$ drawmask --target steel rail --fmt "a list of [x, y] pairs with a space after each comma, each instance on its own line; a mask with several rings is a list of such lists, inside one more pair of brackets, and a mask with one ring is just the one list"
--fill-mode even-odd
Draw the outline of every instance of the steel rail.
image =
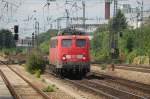
[[119, 99], [119, 98], [110, 94], [104, 92], [95, 88], [90, 87], [84, 84], [79, 83], [75, 81], [67, 79], [64, 79], [67, 81], [81, 87], [89, 90], [104, 96], [105, 97], [112, 99]]
[[[133, 81], [118, 77], [112, 76], [107, 74], [101, 73], [92, 72], [92, 76], [93, 75], [100, 77], [103, 76], [105, 78], [111, 78], [107, 80], [109, 80], [109, 81], [118, 83], [122, 85], [127, 86], [131, 88], [135, 88], [139, 90], [141, 90], [145, 92], [149, 92], [150, 94], [150, 85], [144, 84], [139, 82]], [[124, 83], [123, 83], [117, 80], [120, 80], [126, 82]], [[138, 85], [139, 86], [135, 86], [135, 85]], [[133, 83], [134, 85], [133, 87], [133, 85]], [[144, 87], [143, 88], [143, 86], [144, 86]], [[131, 84], [132, 84], [132, 85], [131, 85]]]
[[[134, 71], [146, 73], [150, 73], [150, 67], [142, 66], [140, 66], [136, 65], [138, 66], [134, 65], [120, 64], [114, 64], [114, 69], [120, 69]], [[99, 64], [93, 64], [91, 65], [100, 66], [100, 64]]]
[[19, 96], [12, 85], [10, 83], [5, 75], [0, 68], [0, 74], [4, 82], [9, 90], [11, 94], [14, 98], [15, 99], [20, 99]]
[[[40, 95], [44, 97], [46, 99], [51, 99], [51, 97], [44, 92], [38, 88], [28, 80], [20, 74], [10, 67], [9, 65], [2, 61], [0, 61], [2, 63], [7, 66], [7, 67], [21, 78], [27, 83], [35, 90], [39, 93], [40, 93]], [[19, 99], [21, 98], [16, 98]]]
[[[95, 89], [91, 87], [89, 87], [85, 85], [78, 83], [75, 81], [65, 78], [63, 78], [63, 80], [78, 86], [86, 89], [90, 91], [92, 91], [101, 95], [110, 99], [120, 99], [116, 97], [112, 95], [111, 95], [99, 90]], [[58, 78], [59, 76], [51, 72], [47, 71], [44, 71], [48, 74], [52, 74], [51, 75]]]
[[107, 85], [101, 84], [95, 81], [88, 81], [90, 82], [94, 84], [95, 84], [106, 87], [112, 89], [112, 92], [114, 90], [115, 92], [115, 90], [122, 93], [127, 94], [133, 97], [136, 97], [136, 99], [149, 99], [146, 97], [140, 96], [129, 92], [127, 91], [121, 90]]
[[[121, 99], [118, 97], [113, 95], [106, 92], [104, 92], [100, 90], [89, 86], [85, 84], [80, 84], [82, 83], [75, 81], [77, 80], [72, 80], [65, 78], [64, 79], [64, 80], [78, 86], [86, 89], [90, 91], [92, 91], [101, 95], [105, 97], [111, 98], [114, 99]], [[104, 86], [112, 89], [112, 90], [116, 90], [121, 92], [122, 93], [127, 94], [133, 97], [136, 97], [136, 99], [149, 99], [146, 97], [140, 96], [129, 92], [127, 91], [117, 89], [110, 86], [106, 86], [106, 85]], [[46, 73], [51, 74], [56, 77], [59, 77], [54, 74], [54, 73], [47, 71], [46, 72]], [[93, 82], [91, 81], [91, 83], [95, 83]], [[103, 86], [105, 85], [101, 85]]]
[[[136, 65], [136, 64], [114, 64], [115, 66], [117, 66], [117, 67], [133, 67], [134, 68], [150, 69], [150, 65], [142, 65], [142, 64], [141, 65]], [[105, 64], [105, 63], [91, 62], [91, 65], [101, 65], [101, 64]], [[109, 65], [109, 64], [106, 64], [106, 65]], [[111, 65], [111, 64], [110, 65]]]

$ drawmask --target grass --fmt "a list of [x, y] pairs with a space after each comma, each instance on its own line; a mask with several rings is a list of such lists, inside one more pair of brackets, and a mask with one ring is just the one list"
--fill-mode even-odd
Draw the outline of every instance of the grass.
[[42, 82], [45, 83], [46, 83], [45, 79], [41, 79]]
[[49, 85], [41, 90], [43, 90], [43, 92], [53, 92], [57, 89], [55, 85]]
[[34, 52], [32, 54], [28, 56], [26, 63], [26, 70], [32, 74], [36, 74], [39, 79], [40, 75], [40, 74], [44, 72], [46, 64], [44, 59], [43, 59], [42, 55], [37, 52], [32, 51]]
[[37, 78], [40, 78], [41, 76], [41, 70], [37, 70], [36, 72], [35, 70], [35, 74]]
[[101, 66], [100, 64], [101, 70], [105, 70], [107, 67], [107, 65], [106, 64], [102, 64]]

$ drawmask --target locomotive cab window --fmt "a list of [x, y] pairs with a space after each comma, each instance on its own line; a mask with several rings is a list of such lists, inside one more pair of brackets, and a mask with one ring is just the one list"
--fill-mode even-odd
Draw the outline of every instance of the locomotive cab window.
[[72, 46], [72, 39], [63, 39], [62, 42], [62, 47], [68, 48]]
[[77, 39], [76, 42], [76, 46], [79, 47], [85, 47], [86, 45], [86, 40], [84, 39]]
[[57, 44], [57, 40], [51, 40], [51, 48], [56, 48]]

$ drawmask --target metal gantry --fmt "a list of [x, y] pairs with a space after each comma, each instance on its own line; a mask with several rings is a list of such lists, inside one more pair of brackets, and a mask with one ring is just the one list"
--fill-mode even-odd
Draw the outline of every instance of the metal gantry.
[[[118, 2], [121, 1], [128, 1], [126, 0], [93, 0], [95, 1], [88, 0], [46, 0], [46, 1], [42, 8], [43, 10], [43, 19], [39, 19], [45, 22], [43, 22], [43, 27], [44, 31], [46, 31], [51, 28], [52, 28], [55, 24], [58, 29], [62, 28], [61, 27], [62, 21], [60, 20], [64, 20], [66, 23], [66, 27], [70, 26], [75, 23], [79, 23], [82, 24], [82, 28], [84, 29], [86, 28], [86, 24], [88, 24], [88, 20], [90, 20], [89, 18], [85, 18], [88, 16], [86, 15], [87, 11], [86, 8], [88, 7], [87, 4], [88, 6], [87, 2], [92, 2], [107, 3], [105, 2], [109, 3], [109, 7], [113, 1], [114, 8], [113, 15], [115, 16], [117, 12], [118, 8]], [[63, 2], [64, 6], [68, 5], [72, 7], [68, 8], [70, 7], [64, 9], [64, 16], [61, 16], [57, 18], [54, 19], [51, 14], [50, 8], [52, 4], [53, 3], [57, 4], [57, 1], [59, 2]], [[5, 6], [6, 7], [5, 9], [7, 10], [7, 6], [6, 2], [9, 0], [0, 0], [0, 2], [3, 2], [3, 6]], [[13, 4], [13, 3], [17, 5], [17, 3], [14, 2], [17, 1], [18, 0], [13, 0], [11, 1], [15, 1], [13, 2], [9, 2], [9, 5], [16, 6], [14, 5]], [[77, 12], [82, 11], [82, 14], [78, 15], [74, 15], [74, 13], [79, 13]], [[110, 14], [109, 17], [105, 20], [109, 20], [110, 18]], [[99, 18], [95, 18], [96, 21]], [[99, 22], [100, 24], [100, 21], [97, 21], [97, 23]], [[102, 19], [100, 20], [104, 20], [106, 19]], [[64, 18], [65, 16], [67, 18]], [[6, 11], [4, 11], [6, 12], [8, 11]], [[60, 17], [64, 17], [62, 18]], [[1, 18], [0, 20], [1, 22]], [[20, 1], [22, 0], [19, 0]]]
[[[17, 9], [18, 9], [22, 2], [22, 0], [16, 0], [18, 1], [14, 0], [9, 1], [11, 0], [0, 0], [0, 21], [1, 25], [2, 25], [6, 24], [12, 21], [13, 17], [13, 16], [15, 13]], [[0, 28], [1, 27], [3, 26], [0, 26]]]

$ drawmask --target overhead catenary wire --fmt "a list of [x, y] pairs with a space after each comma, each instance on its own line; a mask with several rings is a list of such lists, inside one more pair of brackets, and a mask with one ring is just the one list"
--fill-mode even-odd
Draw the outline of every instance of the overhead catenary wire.
[[17, 0], [19, 1], [14, 0], [10, 1], [11, 0], [0, 0], [1, 2], [0, 6], [1, 4], [0, 11], [1, 9], [0, 14], [0, 24], [1, 22], [0, 28], [2, 28], [6, 25], [10, 23], [13, 19], [13, 17], [15, 14], [17, 10], [20, 6], [22, 4], [22, 0]]

